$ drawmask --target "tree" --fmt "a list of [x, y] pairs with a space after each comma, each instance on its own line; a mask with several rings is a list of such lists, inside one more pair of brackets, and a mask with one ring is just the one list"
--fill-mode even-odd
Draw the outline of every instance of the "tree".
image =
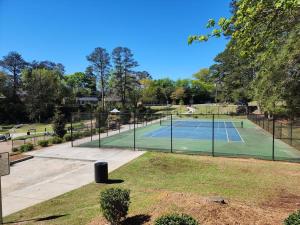
[[89, 92], [90, 95], [95, 96], [97, 95], [97, 78], [93, 71], [93, 68], [90, 66], [88, 66], [85, 71], [86, 80], [87, 80], [86, 84], [86, 88], [88, 88]]
[[200, 69], [197, 73], [193, 74], [193, 77], [196, 79], [207, 82], [210, 80], [210, 70], [207, 68], [202, 68], [204, 69]]
[[183, 87], [177, 87], [173, 93], [171, 95], [172, 100], [173, 100], [176, 104], [178, 100], [181, 101], [183, 101], [184, 95], [185, 97], [185, 92]]
[[168, 78], [163, 78], [165, 79], [161, 79], [155, 80], [155, 85], [157, 86], [156, 91], [156, 96], [159, 102], [160, 103], [167, 104], [169, 103], [171, 99], [171, 95], [174, 90], [175, 90], [175, 86], [174, 81]]
[[98, 47], [94, 49], [94, 50], [91, 54], [87, 56], [87, 60], [91, 63], [91, 67], [96, 75], [100, 81], [101, 97], [102, 105], [103, 110], [105, 106], [105, 90], [109, 75], [110, 63], [110, 57], [106, 50], [106, 49]]
[[138, 67], [138, 63], [134, 60], [131, 50], [125, 47], [118, 47], [113, 50], [112, 55], [113, 60], [114, 64], [113, 77], [115, 81], [114, 85], [117, 93], [121, 97], [122, 107], [125, 108], [126, 98], [127, 94], [128, 96], [129, 91], [133, 90], [134, 86], [135, 86], [134, 83], [136, 83], [136, 75], [132, 68]]
[[56, 108], [53, 120], [53, 130], [55, 134], [56, 135], [61, 138], [66, 134], [65, 126], [66, 122], [65, 118], [62, 112], [59, 108]]
[[91, 76], [87, 73], [79, 72], [75, 72], [75, 73], [64, 77], [68, 86], [72, 89], [73, 93], [74, 96], [77, 97], [91, 95], [95, 93], [95, 77], [93, 76]]
[[155, 81], [147, 79], [144, 79], [140, 81], [142, 86], [142, 93], [141, 98], [142, 102], [147, 103], [152, 103], [150, 104], [157, 103], [156, 92], [157, 87], [155, 85]]
[[252, 99], [257, 100], [262, 109], [270, 114], [275, 113], [284, 106], [286, 113], [293, 116], [297, 107], [299, 107], [299, 96], [295, 91], [299, 86], [299, 76], [297, 72], [299, 69], [299, 60], [300, 51], [298, 46], [298, 42], [300, 29], [300, 2], [297, 0], [233, 0], [231, 4], [232, 10], [232, 16], [229, 18], [220, 18], [217, 24], [214, 19], [209, 20], [207, 26], [209, 29], [213, 28], [211, 33], [204, 35], [193, 35], [188, 38], [189, 45], [196, 41], [206, 41], [213, 37], [219, 37], [222, 35], [229, 37], [230, 41], [224, 52], [216, 57], [216, 63], [212, 68], [214, 74], [218, 76], [224, 94], [233, 99], [244, 99], [244, 101]]
[[63, 65], [60, 63], [55, 63], [47, 60], [45, 61], [36, 61], [34, 60], [30, 65], [31, 68], [34, 69], [41, 69], [54, 70], [58, 71], [61, 75], [62, 77], [65, 72], [65, 69]]
[[139, 71], [135, 73], [137, 74], [136, 75], [138, 80], [142, 80], [147, 79], [152, 80], [152, 76], [146, 71]]
[[20, 86], [20, 75], [22, 70], [26, 67], [27, 63], [22, 57], [19, 53], [15, 52], [11, 51], [13, 52], [9, 52], [8, 55], [4, 56], [2, 60], [0, 60], [0, 67], [1, 67], [5, 70], [3, 71], [7, 71], [9, 75], [12, 79], [12, 88], [13, 92], [12, 93], [14, 102], [15, 100], [16, 102], [17, 92]]
[[44, 121], [53, 116], [53, 113], [55, 106], [61, 103], [63, 97], [62, 90], [62, 86], [63, 84], [59, 72], [55, 70], [39, 69], [27, 69], [22, 72], [22, 77], [23, 89], [25, 93], [24, 100], [26, 107], [30, 120], [39, 122]]

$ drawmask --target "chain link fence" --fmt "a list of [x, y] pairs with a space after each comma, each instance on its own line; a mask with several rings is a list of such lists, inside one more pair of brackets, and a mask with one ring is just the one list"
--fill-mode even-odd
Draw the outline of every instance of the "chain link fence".
[[72, 137], [72, 146], [100, 148], [120, 148], [138, 150], [148, 150], [189, 154], [197, 154], [232, 157], [241, 157], [300, 162], [300, 152], [298, 148], [299, 141], [296, 135], [299, 129], [294, 123], [290, 126], [286, 126], [279, 121], [265, 118], [260, 115], [238, 115], [216, 114], [146, 114], [124, 113], [99, 113], [91, 112], [89, 113], [73, 113], [71, 124], [69, 129]]

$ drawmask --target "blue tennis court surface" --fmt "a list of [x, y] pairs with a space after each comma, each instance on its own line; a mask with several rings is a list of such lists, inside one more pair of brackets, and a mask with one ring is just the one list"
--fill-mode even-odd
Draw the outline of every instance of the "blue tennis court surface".
[[[199, 121], [187, 120], [185, 121], [173, 121], [172, 126], [172, 130], [173, 138], [195, 139], [202, 140], [212, 140], [212, 121]], [[236, 125], [232, 122], [222, 121], [218, 121], [214, 123], [214, 134], [215, 140], [218, 140], [230, 142], [241, 142], [243, 141], [237, 129], [236, 130]], [[145, 134], [146, 137], [163, 138], [167, 138], [171, 136], [171, 126], [169, 122], [165, 122], [163, 121], [159, 129], [146, 133]]]

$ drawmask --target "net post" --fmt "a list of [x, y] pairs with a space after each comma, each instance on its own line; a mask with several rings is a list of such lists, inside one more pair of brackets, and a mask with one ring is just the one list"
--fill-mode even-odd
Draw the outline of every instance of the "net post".
[[71, 111], [71, 119], [70, 124], [71, 122], [70, 126], [71, 124], [71, 147], [73, 147], [73, 114]]
[[215, 156], [214, 151], [214, 127], [215, 123], [214, 125], [215, 121], [215, 116], [213, 113], [212, 118], [212, 156], [214, 157]]
[[275, 158], [275, 118], [273, 115], [273, 122], [272, 120], [273, 125], [272, 134], [272, 159], [274, 162]]
[[98, 147], [101, 148], [101, 112], [99, 112], [98, 119], [98, 134], [99, 136]]
[[171, 130], [170, 128], [171, 134], [171, 153], [173, 153], [173, 127], [172, 114], [171, 115]]
[[136, 130], [136, 126], [135, 128], [136, 124], [135, 125], [136, 121], [136, 115], [134, 111], [134, 122], [133, 120], [134, 126], [134, 138], [133, 136], [134, 140], [133, 139], [134, 143], [134, 152], [136, 149], [136, 132], [135, 134]]

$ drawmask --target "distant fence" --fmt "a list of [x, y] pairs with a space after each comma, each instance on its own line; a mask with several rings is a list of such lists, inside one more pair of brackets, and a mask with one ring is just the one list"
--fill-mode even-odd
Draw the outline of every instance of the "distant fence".
[[33, 136], [29, 136], [31, 135], [25, 136], [24, 136], [17, 138], [11, 140], [11, 149], [18, 148], [22, 145], [29, 143], [33, 144], [35, 146], [39, 144], [37, 143], [41, 140], [47, 140], [53, 137], [53, 136], [45, 134], [41, 134], [43, 135]]
[[279, 139], [288, 144], [300, 150], [300, 119], [290, 120], [282, 119], [278, 118], [272, 119], [274, 118], [269, 118], [262, 114], [252, 114], [254, 115], [249, 115], [248, 118], [250, 120], [259, 126], [263, 129], [271, 133], [274, 133], [275, 138]]
[[216, 156], [237, 157], [255, 158], [271, 160], [279, 160], [295, 162], [300, 162], [300, 151], [296, 149], [299, 143], [299, 129], [294, 123], [290, 126], [282, 124], [282, 121], [264, 118], [260, 115], [250, 115], [206, 114], [145, 114], [125, 113], [115, 114], [90, 112], [92, 113], [74, 113], [72, 117], [70, 130], [72, 146], [81, 147], [106, 148], [122, 148], [136, 150], [148, 150], [189, 154], [199, 154]]

